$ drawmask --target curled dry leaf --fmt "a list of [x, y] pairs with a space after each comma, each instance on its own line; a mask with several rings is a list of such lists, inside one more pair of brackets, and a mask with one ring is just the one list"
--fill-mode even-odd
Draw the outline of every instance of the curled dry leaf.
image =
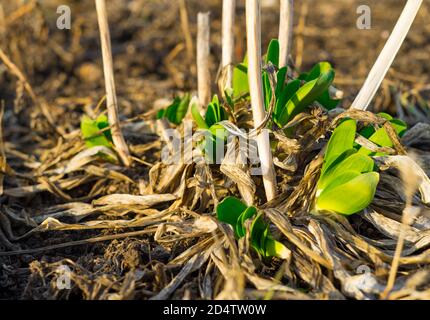
[[161, 194], [147, 195], [139, 196], [141, 195], [119, 194], [114, 194], [105, 196], [93, 201], [94, 206], [117, 205], [136, 205], [144, 207], [151, 207], [159, 204], [176, 200], [178, 198], [172, 194]]
[[99, 159], [104, 156], [117, 162], [118, 159], [115, 153], [110, 149], [104, 146], [97, 146], [84, 150], [71, 159], [67, 165], [64, 170], [60, 169], [55, 170], [59, 173], [70, 173], [76, 171], [80, 169], [89, 163]]
[[405, 166], [410, 168], [418, 176], [420, 180], [419, 184], [419, 188], [421, 195], [423, 203], [430, 204], [430, 179], [418, 163], [408, 156], [393, 156], [389, 157], [382, 157], [376, 158], [376, 160], [390, 167], [400, 168]]

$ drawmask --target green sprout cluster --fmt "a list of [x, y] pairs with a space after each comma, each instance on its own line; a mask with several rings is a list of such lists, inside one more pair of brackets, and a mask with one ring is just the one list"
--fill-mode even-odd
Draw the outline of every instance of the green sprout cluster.
[[161, 109], [157, 114], [157, 119], [161, 119], [165, 118], [171, 123], [176, 125], [180, 125], [182, 121], [185, 117], [188, 111], [191, 98], [190, 94], [186, 94], [182, 97], [175, 97], [172, 103], [165, 109]]
[[273, 239], [272, 235], [270, 234], [269, 227], [263, 220], [263, 214], [258, 212], [257, 208], [253, 206], [249, 207], [238, 199], [234, 197], [228, 197], [219, 203], [216, 209], [217, 217], [219, 221], [226, 223], [232, 226], [237, 239], [243, 238], [246, 234], [245, 222], [250, 219], [253, 219], [250, 228], [250, 242], [252, 246], [259, 255], [264, 258], [273, 257], [286, 258], [288, 255], [288, 249], [281, 243]]
[[[381, 156], [385, 153], [377, 152], [373, 152], [355, 143], [357, 128], [357, 122], [352, 119], [347, 119], [340, 123], [334, 131], [328, 143], [324, 158], [324, 161], [317, 187], [315, 207], [316, 211], [326, 211], [346, 215], [350, 215], [361, 211], [367, 207], [373, 200], [379, 180], [379, 175], [375, 170], [377, 169], [371, 156]], [[392, 147], [393, 144], [384, 127], [376, 130], [373, 126], [366, 126], [358, 133], [373, 142], [380, 147]], [[386, 114], [378, 114], [390, 122], [398, 135], [403, 135], [407, 127], [405, 123]]]
[[97, 146], [104, 146], [112, 149], [112, 137], [111, 132], [109, 128], [109, 124], [107, 116], [103, 114], [98, 117], [94, 120], [89, 117], [84, 115], [81, 120], [81, 132], [87, 148], [91, 148]]
[[[351, 215], [361, 211], [372, 203], [379, 180], [378, 169], [371, 157], [384, 155], [384, 153], [371, 151], [356, 143], [356, 135], [360, 135], [380, 147], [393, 147], [393, 143], [384, 127], [376, 128], [370, 124], [357, 131], [357, 120], [345, 119], [334, 130], [327, 146], [319, 179], [317, 183], [317, 190], [312, 213], [328, 212], [345, 215]], [[329, 62], [319, 62], [309, 72], [300, 74], [296, 79], [291, 78], [287, 67], [279, 67], [279, 44], [277, 40], [271, 40], [264, 60], [267, 67], [262, 73], [263, 91], [266, 110], [272, 110], [273, 125], [283, 129], [297, 115], [313, 104], [318, 103], [327, 110], [335, 108], [340, 101], [330, 97], [329, 89], [335, 77], [335, 72]], [[235, 197], [226, 197], [216, 208], [217, 218], [233, 227], [236, 238], [240, 239], [246, 235], [245, 223], [251, 219], [250, 230], [250, 241], [252, 246], [260, 256], [285, 258], [289, 250], [281, 243], [273, 239], [268, 226], [263, 219], [263, 213], [259, 213], [256, 207], [246, 205]], [[215, 155], [217, 141], [225, 141], [228, 132], [220, 123], [229, 119], [228, 112], [220, 102], [218, 96], [214, 95], [203, 117], [196, 103], [191, 105], [191, 114], [198, 128], [206, 132], [211, 139], [212, 149], [205, 139], [199, 145], [210, 161]], [[94, 120], [84, 115], [81, 121], [81, 131], [87, 147], [102, 146], [112, 148], [112, 138], [107, 117], [103, 114]], [[234, 110], [234, 99], [240, 99], [249, 95], [247, 68], [247, 57], [234, 68], [232, 90], [225, 93], [226, 105]], [[191, 100], [190, 95], [186, 94], [181, 97], [175, 97], [170, 106], [157, 112], [157, 119], [166, 119], [174, 125], [180, 125], [187, 114]], [[403, 121], [396, 119], [385, 113], [378, 113], [379, 116], [386, 119], [400, 137], [406, 132], [407, 126]], [[269, 81], [272, 76], [276, 78], [276, 83]]]
[[[272, 116], [274, 123], [281, 128], [285, 127], [291, 119], [311, 105], [316, 102], [320, 103], [325, 109], [330, 110], [336, 107], [340, 101], [330, 98], [329, 89], [335, 78], [335, 72], [329, 62], [320, 62], [313, 67], [310, 72], [300, 74], [297, 79], [288, 79], [288, 67], [279, 68], [279, 44], [278, 40], [272, 40], [269, 45], [265, 59], [265, 64], [274, 66], [276, 71], [275, 106]], [[233, 77], [233, 91], [236, 96], [240, 96], [249, 93], [247, 70], [247, 59], [245, 56], [245, 61], [235, 67]], [[262, 75], [264, 99], [266, 108], [268, 110], [273, 95], [273, 91], [270, 83], [268, 71], [264, 71]]]
[[212, 148], [209, 145], [206, 140], [202, 142], [201, 146], [209, 160], [213, 161], [216, 154], [217, 141], [225, 141], [228, 135], [227, 130], [219, 123], [223, 121], [228, 120], [228, 115], [225, 110], [221, 105], [217, 95], [214, 95], [212, 100], [207, 107], [207, 109], [204, 118], [201, 115], [197, 104], [193, 104], [191, 108], [192, 116], [197, 125], [199, 129], [208, 132]]

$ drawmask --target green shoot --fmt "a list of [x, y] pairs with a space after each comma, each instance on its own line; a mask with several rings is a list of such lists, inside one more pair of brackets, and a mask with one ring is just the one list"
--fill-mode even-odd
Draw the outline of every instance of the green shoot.
[[109, 128], [109, 124], [108, 119], [106, 115], [101, 115], [95, 120], [92, 119], [85, 115], [81, 119], [81, 132], [86, 145], [89, 148], [97, 146], [104, 146], [112, 149], [112, 137], [111, 132]]
[[223, 126], [219, 124], [222, 121], [228, 120], [228, 116], [227, 113], [220, 103], [217, 95], [214, 96], [211, 102], [208, 106], [204, 119], [201, 115], [198, 106], [195, 104], [192, 105], [191, 110], [191, 114], [199, 129], [208, 131], [212, 140], [212, 148], [211, 150], [204, 140], [202, 146], [205, 153], [209, 158], [213, 160], [216, 153], [216, 149], [217, 141], [224, 141], [227, 137], [227, 131]]
[[248, 71], [248, 63], [247, 56], [245, 56], [244, 61], [236, 66], [233, 71], [233, 94], [235, 97], [239, 97], [245, 94], [249, 93], [249, 86], [247, 73]]
[[170, 106], [165, 109], [161, 109], [157, 114], [157, 119], [167, 118], [172, 124], [179, 125], [187, 114], [191, 98], [189, 94], [187, 94], [182, 97], [176, 97]]
[[[380, 128], [377, 130], [372, 126], [368, 126], [359, 131], [360, 135], [366, 138], [380, 147], [393, 147], [393, 143], [386, 132], [385, 128]], [[407, 129], [407, 125], [403, 121], [394, 118], [390, 115], [386, 113], [379, 113], [378, 115], [388, 120], [391, 124], [395, 130], [399, 137], [402, 137], [405, 133]], [[368, 155], [373, 156], [382, 156], [385, 154], [378, 152], [380, 153], [370, 151], [364, 147], [360, 147], [358, 151], [359, 153]]]
[[350, 215], [359, 212], [367, 207], [373, 200], [379, 180], [379, 174], [374, 171], [374, 161], [367, 155], [358, 153], [354, 146], [356, 130], [356, 120], [348, 119], [342, 122], [334, 131], [328, 144], [324, 158], [324, 162], [320, 178], [317, 185], [317, 192], [315, 206], [316, 211], [326, 211], [346, 215]]
[[[287, 77], [288, 71], [287, 67], [279, 68], [279, 44], [278, 40], [272, 40], [269, 45], [265, 58], [265, 63], [274, 65], [277, 71], [276, 78], [277, 81], [275, 91], [275, 109], [273, 113], [273, 119], [275, 124], [279, 127], [285, 127], [292, 118], [303, 111], [315, 102], [319, 103], [328, 110], [333, 109], [339, 104], [340, 100], [332, 99], [329, 93], [329, 89], [335, 77], [335, 73], [331, 66], [328, 62], [322, 62], [315, 65], [310, 72], [301, 74], [298, 79], [288, 81]], [[247, 73], [247, 59], [245, 58], [244, 62], [235, 67], [233, 77], [233, 90], [235, 97], [249, 92]], [[269, 76], [265, 70], [262, 74], [264, 99], [266, 109], [268, 109], [273, 94], [269, 79]]]
[[232, 226], [237, 239], [243, 238], [246, 234], [245, 222], [250, 219], [253, 219], [250, 228], [250, 241], [252, 246], [260, 256], [264, 258], [275, 257], [284, 258], [284, 259], [288, 257], [288, 249], [281, 243], [273, 239], [273, 238], [269, 231], [269, 226], [264, 222], [262, 213], [258, 213], [258, 210], [254, 206], [249, 207], [235, 197], [228, 197], [219, 203], [216, 209], [217, 217], [219, 220]]

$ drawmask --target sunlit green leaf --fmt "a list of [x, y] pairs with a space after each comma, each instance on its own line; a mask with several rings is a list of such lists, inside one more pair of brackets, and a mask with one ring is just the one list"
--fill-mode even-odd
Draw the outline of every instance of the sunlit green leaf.
[[247, 220], [251, 218], [257, 213], [257, 209], [255, 207], [251, 206], [252, 207], [249, 207], [243, 211], [238, 220], [237, 223], [235, 230], [236, 230], [236, 236], [239, 238], [244, 237], [246, 233], [245, 222]]
[[205, 121], [208, 127], [210, 127], [219, 122], [228, 119], [227, 115], [223, 107], [221, 107], [218, 99], [217, 95], [214, 95], [212, 102], [208, 105], [207, 110], [205, 116]]
[[251, 244], [254, 249], [262, 255], [264, 256], [264, 251], [262, 246], [264, 243], [266, 237], [267, 227], [266, 223], [263, 220], [263, 213], [259, 213], [253, 221], [251, 225], [250, 232], [250, 234]]
[[307, 73], [305, 79], [306, 83], [307, 82], [317, 79], [322, 73], [327, 73], [331, 71], [332, 69], [332, 67], [330, 63], [326, 62], [320, 62], [313, 66], [313, 67], [310, 72]]
[[[308, 74], [307, 73], [304, 81], [309, 82], [318, 78], [322, 75], [321, 74], [333, 72], [333, 79], [335, 75], [335, 74], [330, 63], [326, 62], [321, 62], [316, 64]], [[330, 110], [334, 108], [339, 104], [340, 100], [335, 99], [331, 99], [329, 92], [329, 91], [328, 87], [320, 96], [317, 100], [322, 106], [328, 110]]]
[[346, 171], [340, 172], [339, 171], [337, 175], [329, 175], [328, 178], [330, 178], [319, 182], [323, 182], [318, 184], [318, 192], [316, 193], [320, 194], [321, 192], [325, 192], [332, 189], [336, 187], [344, 184], [357, 177], [361, 175], [361, 173], [357, 171], [352, 170], [348, 170]]
[[333, 161], [343, 153], [348, 150], [352, 149], [355, 140], [356, 128], [356, 121], [352, 119], [347, 119], [340, 123], [334, 131], [328, 143], [326, 153], [325, 153], [323, 170], [329, 166]]
[[233, 93], [235, 97], [238, 97], [243, 95], [249, 93], [249, 86], [247, 72], [247, 67], [248, 63], [247, 61], [247, 57], [245, 57], [244, 61], [236, 66], [233, 71]]
[[200, 112], [198, 105], [196, 103], [192, 105], [191, 110], [192, 116], [197, 125], [200, 129], [209, 129], [209, 127], [206, 123], [206, 122], [201, 115]]
[[97, 146], [104, 146], [110, 148], [112, 147], [112, 139], [110, 130], [102, 130], [109, 127], [108, 119], [106, 115], [100, 115], [96, 120], [92, 120], [92, 119], [85, 115], [81, 118], [81, 132], [86, 145], [89, 148]]
[[216, 211], [218, 220], [231, 225], [235, 227], [240, 216], [247, 208], [247, 207], [243, 202], [238, 199], [234, 197], [227, 197], [221, 202], [217, 205]]
[[[366, 138], [380, 147], [393, 147], [394, 145], [385, 129], [386, 128], [379, 128], [376, 132], [373, 126], [369, 125], [361, 130], [359, 134]], [[391, 124], [399, 137], [403, 136], [407, 129], [407, 125], [402, 121], [398, 119], [395, 119], [390, 115], [386, 113], [379, 113], [378, 115], [388, 120]], [[374, 156], [382, 156], [385, 154], [380, 152], [374, 152], [364, 147], [359, 147], [359, 153]]]
[[284, 109], [286, 104], [299, 89], [301, 84], [300, 80], [296, 79], [288, 83], [284, 88], [284, 89], [278, 98], [276, 104], [274, 114], [274, 119], [276, 124], [280, 127], [284, 127], [287, 123], [288, 122], [282, 122], [281, 117], [281, 115]]
[[179, 125], [187, 114], [189, 105], [191, 99], [189, 94], [186, 94], [185, 96], [181, 98], [179, 97], [175, 97], [174, 101], [165, 109], [160, 110], [157, 114], [157, 119], [165, 118], [169, 120], [172, 124]]
[[270, 61], [274, 66], [279, 67], [279, 62], [280, 48], [279, 41], [276, 39], [272, 39], [269, 44], [268, 49], [266, 55], [265, 62], [267, 65]]
[[355, 153], [338, 162], [339, 156], [322, 175], [319, 181], [318, 185], [318, 189], [324, 189], [328, 186], [333, 184], [344, 172], [352, 171], [358, 174], [369, 172], [372, 172], [374, 168], [374, 161], [368, 156], [361, 154]]
[[379, 174], [375, 172], [371, 172], [362, 174], [344, 184], [338, 185], [332, 188], [328, 188], [321, 193], [317, 198], [316, 205], [317, 210], [324, 211], [334, 212], [346, 215], [350, 215], [358, 212], [366, 208], [373, 200], [379, 180]]
[[188, 111], [189, 106], [190, 102], [191, 99], [190, 94], [186, 94], [181, 100], [176, 110], [175, 118], [175, 122], [172, 123], [179, 125], [185, 117]]
[[277, 122], [282, 124], [287, 123], [295, 116], [300, 113], [323, 94], [330, 86], [334, 78], [334, 71], [330, 70], [329, 72], [321, 74], [320, 77], [307, 83], [300, 88], [292, 97], [287, 103], [285, 108], [283, 108], [278, 116]]
[[268, 257], [274, 256], [283, 259], [288, 259], [290, 255], [290, 251], [280, 242], [277, 241], [273, 239], [270, 236], [265, 239], [265, 255]]
[[220, 124], [215, 124], [209, 128], [209, 130], [213, 136], [217, 138], [219, 140], [225, 140], [228, 136], [228, 131]]

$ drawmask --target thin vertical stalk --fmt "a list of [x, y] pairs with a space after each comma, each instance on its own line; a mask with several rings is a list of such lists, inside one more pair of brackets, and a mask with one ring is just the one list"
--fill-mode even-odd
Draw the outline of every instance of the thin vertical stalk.
[[179, 4], [179, 8], [181, 24], [182, 32], [183, 32], [185, 41], [187, 57], [189, 63], [192, 63], [194, 55], [194, 49], [192, 37], [190, 29], [188, 16], [188, 12], [185, 0], [180, 0]]
[[210, 12], [206, 13], [198, 13], [197, 19], [198, 23], [197, 42], [197, 66], [198, 88], [198, 94], [200, 105], [204, 108], [209, 104], [211, 97], [211, 89], [210, 70], [209, 66], [210, 48]]
[[125, 166], [130, 166], [131, 162], [131, 159], [127, 145], [121, 131], [118, 112], [118, 106], [115, 85], [114, 79], [113, 64], [110, 35], [108, 23], [106, 5], [105, 0], [96, 0], [96, 8], [99, 27], [102, 51], [106, 93], [107, 98], [106, 99], [107, 103], [108, 117], [111, 128], [113, 143], [119, 155]]
[[222, 23], [222, 67], [225, 72], [225, 85], [224, 89], [232, 88], [233, 70], [234, 34], [235, 9], [236, 5], [236, 0], [223, 0]]
[[[264, 121], [265, 115], [262, 86], [261, 44], [261, 18], [260, 16], [261, 4], [260, 0], [246, 0], [246, 20], [247, 40], [248, 62], [248, 75], [252, 109], [255, 128], [258, 128], [260, 124]], [[272, 156], [270, 148], [270, 143], [268, 131], [264, 128], [261, 133], [257, 136], [257, 142], [262, 171], [264, 186], [267, 200], [269, 201], [276, 197], [276, 179]]]
[[308, 3], [307, 1], [303, 1], [301, 5], [300, 12], [300, 14], [298, 22], [296, 36], [297, 34], [296, 41], [296, 47], [295, 64], [295, 68], [300, 71], [301, 65], [302, 67], [304, 48], [304, 34], [306, 26], [306, 20], [308, 13]]
[[5, 15], [4, 11], [3, 6], [4, 5], [0, 4], [0, 33], [4, 33], [6, 29], [6, 22]]
[[280, 45], [280, 54], [279, 67], [281, 68], [287, 66], [288, 62], [288, 58], [290, 54], [292, 45], [293, 33], [294, 0], [280, 0], [280, 16], [279, 33], [278, 38]]
[[370, 72], [362, 88], [352, 105], [352, 108], [363, 110], [366, 110], [373, 99], [400, 48], [407, 35], [414, 20], [423, 1], [421, 0], [408, 0], [408, 1], [390, 36]]

